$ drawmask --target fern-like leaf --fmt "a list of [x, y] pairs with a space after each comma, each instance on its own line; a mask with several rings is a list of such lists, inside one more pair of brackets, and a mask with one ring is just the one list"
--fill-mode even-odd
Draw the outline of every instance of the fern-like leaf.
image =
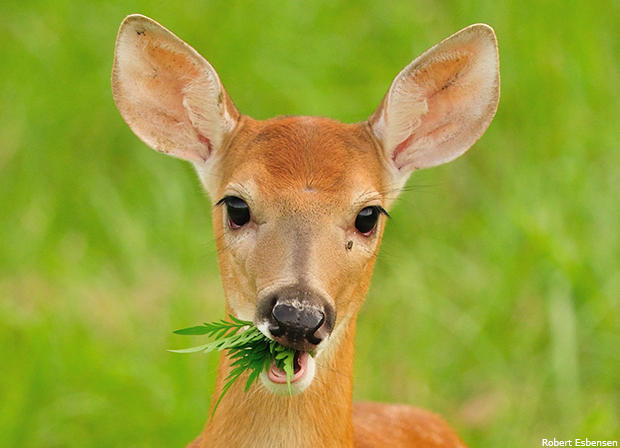
[[294, 376], [294, 364], [295, 350], [285, 347], [263, 335], [251, 322], [242, 320], [229, 315], [229, 321], [225, 320], [182, 329], [173, 333], [181, 335], [207, 335], [215, 339], [212, 343], [186, 349], [168, 351], [176, 353], [191, 353], [200, 351], [207, 352], [227, 350], [231, 361], [231, 369], [212, 412], [212, 418], [223, 397], [233, 384], [237, 380], [247, 371], [249, 372], [245, 387], [245, 393], [258, 379], [261, 372], [269, 368], [273, 359], [277, 368], [285, 371], [289, 392], [292, 396], [290, 381]]

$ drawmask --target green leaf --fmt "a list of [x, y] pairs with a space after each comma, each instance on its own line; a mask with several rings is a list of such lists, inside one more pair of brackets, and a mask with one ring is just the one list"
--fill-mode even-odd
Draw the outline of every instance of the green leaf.
[[[289, 392], [292, 396], [290, 382], [294, 375], [294, 363], [295, 351], [276, 342], [267, 337], [249, 321], [245, 321], [229, 315], [229, 321], [225, 320], [175, 331], [174, 334], [187, 335], [208, 335], [216, 340], [208, 344], [181, 350], [168, 350], [174, 353], [191, 353], [201, 351], [206, 352], [227, 350], [231, 365], [231, 369], [212, 412], [212, 418], [223, 397], [233, 384], [237, 380], [247, 371], [248, 375], [245, 386], [245, 393], [258, 380], [261, 372], [269, 368], [273, 360], [279, 369], [283, 370], [286, 374]], [[238, 333], [243, 327], [248, 327], [243, 331]]]
[[261, 370], [257, 369], [255, 369], [250, 372], [244, 391], [245, 392], [247, 392], [253, 383], [258, 380]]
[[284, 359], [289, 357], [289, 355], [288, 351], [282, 351], [278, 353], [277, 353], [275, 357], [276, 360]]
[[174, 331], [173, 333], [175, 334], [184, 335], [202, 335], [207, 334], [209, 333], [209, 329], [204, 326], [193, 326], [195, 327], [191, 327]]
[[200, 351], [202, 351], [211, 344], [207, 344], [205, 345], [200, 346], [184, 349], [176, 350], [168, 349], [167, 351], [174, 353], [192, 353]]

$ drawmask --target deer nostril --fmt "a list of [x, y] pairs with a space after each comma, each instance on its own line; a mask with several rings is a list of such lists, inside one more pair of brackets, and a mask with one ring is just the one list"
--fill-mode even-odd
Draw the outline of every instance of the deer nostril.
[[272, 314], [277, 324], [281, 327], [290, 325], [296, 322], [299, 314], [299, 310], [295, 307], [281, 303], [278, 303], [273, 307]]

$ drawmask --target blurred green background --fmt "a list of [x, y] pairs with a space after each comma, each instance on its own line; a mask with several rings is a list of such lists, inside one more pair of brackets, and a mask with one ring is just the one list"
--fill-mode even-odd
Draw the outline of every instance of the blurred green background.
[[500, 45], [502, 96], [499, 110], [487, 133], [466, 156], [448, 165], [414, 174], [392, 215], [369, 295], [358, 324], [355, 398], [415, 404], [444, 414], [473, 448], [540, 446], [542, 438], [620, 440], [620, 2], [609, 0], [542, 1], [538, 0], [282, 1], [118, 1], [4, 0], [0, 6], [0, 447], [181, 447], [198, 434], [206, 420], [217, 357], [169, 354], [165, 349], [188, 345], [170, 331], [223, 317], [223, 303], [211, 230], [209, 203], [189, 164], [152, 152], [133, 135], [118, 114], [112, 99], [109, 80], [116, 32], [124, 15], [139, 12], [159, 21], [197, 49], [214, 65], [240, 111], [260, 119], [280, 114], [324, 115], [350, 123], [369, 117], [399, 70], [428, 47], [469, 24], [486, 21], [496, 29]]

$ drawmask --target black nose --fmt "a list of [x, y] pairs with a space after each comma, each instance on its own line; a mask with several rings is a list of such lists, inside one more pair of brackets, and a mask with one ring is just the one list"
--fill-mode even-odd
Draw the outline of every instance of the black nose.
[[259, 299], [254, 320], [256, 325], [264, 325], [276, 341], [285, 346], [302, 351], [310, 351], [315, 349], [318, 344], [328, 337], [333, 329], [335, 320], [335, 309], [328, 299], [305, 284], [296, 284], [283, 287], [263, 298]]
[[273, 336], [276, 337], [286, 336], [293, 344], [308, 342], [313, 345], [317, 345], [322, 341], [323, 337], [318, 331], [325, 322], [325, 313], [320, 309], [309, 306], [297, 306], [284, 303], [276, 303], [272, 311], [272, 315], [276, 326], [270, 329]]

